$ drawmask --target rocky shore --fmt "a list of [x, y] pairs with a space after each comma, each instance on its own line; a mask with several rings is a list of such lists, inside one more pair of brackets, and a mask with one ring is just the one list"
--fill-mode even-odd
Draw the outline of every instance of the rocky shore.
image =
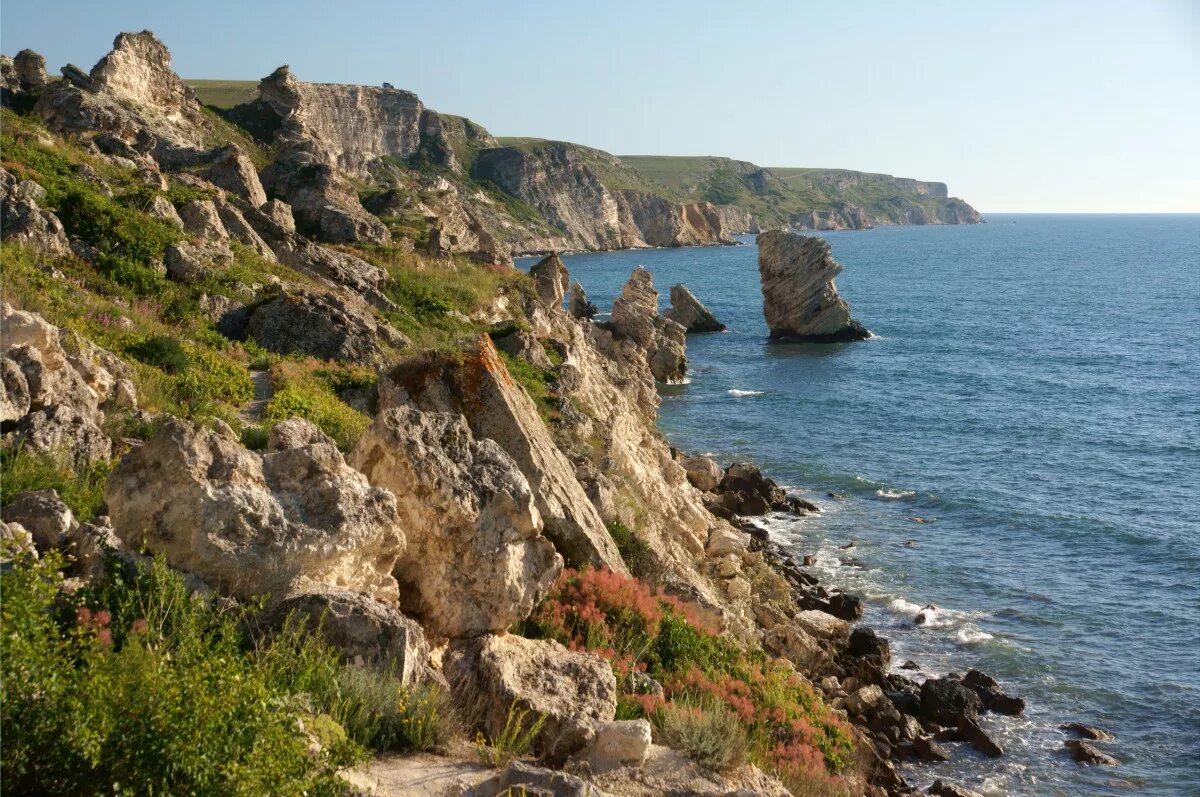
[[[179, 767], [151, 779], [163, 745], [168, 759], [216, 738], [230, 746], [193, 761], [205, 777], [293, 777], [297, 790], [406, 794], [911, 794], [896, 762], [952, 756], [950, 742], [1003, 754], [978, 721], [982, 712], [1021, 713], [1024, 703], [979, 671], [924, 680], [894, 670], [889, 643], [861, 624], [862, 601], [825, 586], [753, 521], [772, 512], [801, 517], [820, 508], [785, 492], [750, 463], [718, 463], [672, 450], [658, 427], [659, 385], [687, 378], [687, 335], [721, 327], [696, 296], [676, 285], [665, 315], [650, 271], [635, 268], [605, 322], [556, 254], [522, 274], [508, 265], [511, 242], [488, 236], [451, 191], [425, 182], [415, 202], [401, 157], [432, 159], [453, 174], [463, 141], [486, 142], [486, 133], [433, 114], [405, 91], [302, 84], [284, 67], [265, 78], [238, 128], [200, 106], [151, 32], [123, 34], [90, 73], [70, 65], [52, 82], [34, 53], [3, 63], [5, 168], [0, 170], [6, 298], [0, 310], [0, 426], [6, 482], [2, 505], [6, 623], [23, 621], [28, 646], [5, 639], [5, 677], [26, 720], [19, 735], [5, 713], [6, 779], [32, 793], [131, 776], [161, 794], [200, 790]], [[130, 729], [129, 704], [158, 684], [173, 696], [186, 663], [197, 664], [213, 702], [252, 682], [262, 687], [200, 733], [192, 728], [197, 700], [180, 700], [149, 740]], [[823, 336], [858, 328], [830, 283], [836, 266], [824, 251], [772, 279], [809, 314], [793, 332]], [[78, 751], [59, 713], [81, 704], [100, 713], [109, 695], [124, 694]], [[93, 666], [112, 690], [77, 700], [46, 701], [48, 690]], [[707, 208], [683, 208], [688, 224], [720, 228]], [[361, 190], [368, 174], [393, 180], [385, 191]], [[779, 240], [785, 254], [813, 246], [790, 235]], [[159, 680], [123, 683], [149, 664]], [[264, 748], [291, 758], [263, 765]], [[347, 118], [372, 133], [349, 135]]]

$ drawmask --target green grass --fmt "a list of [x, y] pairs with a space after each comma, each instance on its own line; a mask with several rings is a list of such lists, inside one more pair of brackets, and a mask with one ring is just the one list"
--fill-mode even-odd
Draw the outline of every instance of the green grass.
[[207, 80], [185, 79], [183, 82], [195, 91], [198, 99], [204, 105], [225, 110], [240, 104], [250, 102], [258, 97], [258, 80]]
[[18, 494], [31, 490], [54, 489], [80, 522], [86, 522], [102, 512], [104, 505], [104, 486], [115, 462], [101, 461], [79, 468], [65, 457], [27, 450], [22, 447], [0, 449], [0, 501], [7, 503]]

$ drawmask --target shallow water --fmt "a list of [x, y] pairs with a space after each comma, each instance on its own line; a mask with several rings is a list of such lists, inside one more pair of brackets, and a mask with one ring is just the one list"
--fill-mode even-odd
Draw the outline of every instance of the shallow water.
[[[870, 599], [866, 622], [892, 639], [896, 664], [912, 658], [927, 673], [983, 668], [1030, 705], [1024, 718], [987, 718], [1008, 752], [996, 762], [957, 746], [952, 763], [909, 767], [905, 774], [918, 786], [946, 776], [993, 795], [1200, 795], [1200, 284], [1200, 216], [993, 215], [979, 226], [883, 228], [864, 232], [823, 233], [846, 268], [838, 287], [876, 338], [857, 344], [814, 346], [767, 343], [754, 245], [704, 248], [571, 255], [566, 265], [597, 303], [606, 310], [635, 264], [652, 270], [666, 310], [669, 285], [685, 281], [731, 331], [689, 338], [690, 384], [665, 388], [660, 423], [675, 445], [728, 460], [747, 457], [826, 510], [817, 518], [770, 520], [772, 531], [803, 553], [816, 553], [824, 577]], [[1060, 723], [1073, 720], [1099, 724], [1118, 736], [1104, 748], [1123, 762], [1117, 769], [1079, 767], [1062, 753]], [[911, 618], [928, 602], [941, 607], [931, 624], [915, 626]], [[847, 553], [864, 562], [866, 570], [841, 565]]]

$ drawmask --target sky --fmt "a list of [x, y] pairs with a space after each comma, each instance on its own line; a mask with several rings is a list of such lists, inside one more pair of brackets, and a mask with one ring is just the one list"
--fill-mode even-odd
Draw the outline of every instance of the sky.
[[45, 55], [52, 73], [70, 61], [87, 69], [108, 50], [116, 32], [149, 28], [170, 47], [176, 71], [185, 78], [259, 79], [286, 62], [302, 81], [391, 84], [417, 92], [428, 108], [469, 116], [497, 135], [524, 135], [578, 142], [620, 154], [723, 155], [767, 166], [839, 167], [940, 181], [983, 212], [1200, 212], [1200, 0], [938, 2], [707, 2], [474, 2], [467, 0], [295, 0], [259, 2], [140, 0], [0, 0], [0, 49], [10, 55], [27, 46]]

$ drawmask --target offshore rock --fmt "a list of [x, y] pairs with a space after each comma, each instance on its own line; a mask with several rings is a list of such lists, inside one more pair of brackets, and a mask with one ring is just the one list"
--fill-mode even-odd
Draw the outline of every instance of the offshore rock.
[[458, 357], [440, 353], [425, 354], [400, 362], [380, 379], [379, 407], [414, 406], [427, 411], [461, 414], [477, 438], [491, 438], [514, 460], [532, 488], [538, 511], [545, 523], [545, 533], [570, 566], [606, 566], [619, 573], [629, 572], [603, 521], [575, 476], [575, 469], [556, 444], [532, 400], [513, 379], [490, 338], [482, 336], [474, 347]]
[[661, 382], [677, 382], [685, 379], [687, 366], [686, 353], [686, 332], [681, 325], [658, 314], [658, 294], [654, 287], [651, 273], [643, 266], [637, 266], [612, 307], [612, 327], [616, 335], [632, 342], [644, 351], [655, 379]]
[[764, 314], [773, 339], [820, 343], [843, 342], [865, 340], [870, 334], [861, 324], [851, 318], [849, 305], [839, 296], [833, 281], [843, 268], [832, 256], [828, 243], [819, 238], [772, 230], [758, 236], [759, 264], [764, 300]]
[[1080, 763], [1088, 765], [1119, 766], [1120, 762], [1116, 759], [1102, 752], [1095, 746], [1086, 741], [1073, 739], [1064, 741], [1064, 748], [1070, 752], [1074, 760]]
[[193, 574], [224, 593], [246, 598], [267, 593], [277, 599], [286, 595], [316, 591], [325, 586], [351, 589], [394, 604], [399, 590], [390, 570], [406, 547], [394, 496], [386, 490], [371, 486], [362, 474], [348, 466], [333, 442], [307, 421], [294, 418], [275, 427], [262, 457], [217, 431], [179, 419], [170, 419], [150, 440], [124, 458], [108, 478], [104, 496], [114, 525], [128, 547], [163, 555], [169, 565]]
[[460, 414], [431, 412], [405, 407], [384, 410], [377, 416], [349, 457], [351, 462], [372, 483], [395, 493], [401, 522], [407, 534], [408, 550], [393, 569], [400, 586], [400, 605], [438, 636], [453, 637], [503, 631], [528, 616], [560, 572], [563, 563], [550, 541], [541, 536], [542, 523], [529, 485], [513, 460], [493, 440], [475, 438]]
[[686, 285], [679, 283], [671, 287], [670, 294], [672, 308], [664, 316], [678, 323], [689, 333], [703, 333], [724, 331], [727, 327], [716, 319], [709, 309], [699, 301]]
[[534, 750], [552, 763], [559, 764], [591, 742], [598, 728], [613, 721], [616, 708], [617, 688], [612, 669], [606, 660], [594, 654], [573, 652], [554, 640], [533, 640], [509, 634], [462, 641], [452, 646], [444, 662], [444, 670], [453, 692], [467, 718], [483, 726], [493, 739], [505, 728], [513, 708], [546, 719], [534, 742]]

